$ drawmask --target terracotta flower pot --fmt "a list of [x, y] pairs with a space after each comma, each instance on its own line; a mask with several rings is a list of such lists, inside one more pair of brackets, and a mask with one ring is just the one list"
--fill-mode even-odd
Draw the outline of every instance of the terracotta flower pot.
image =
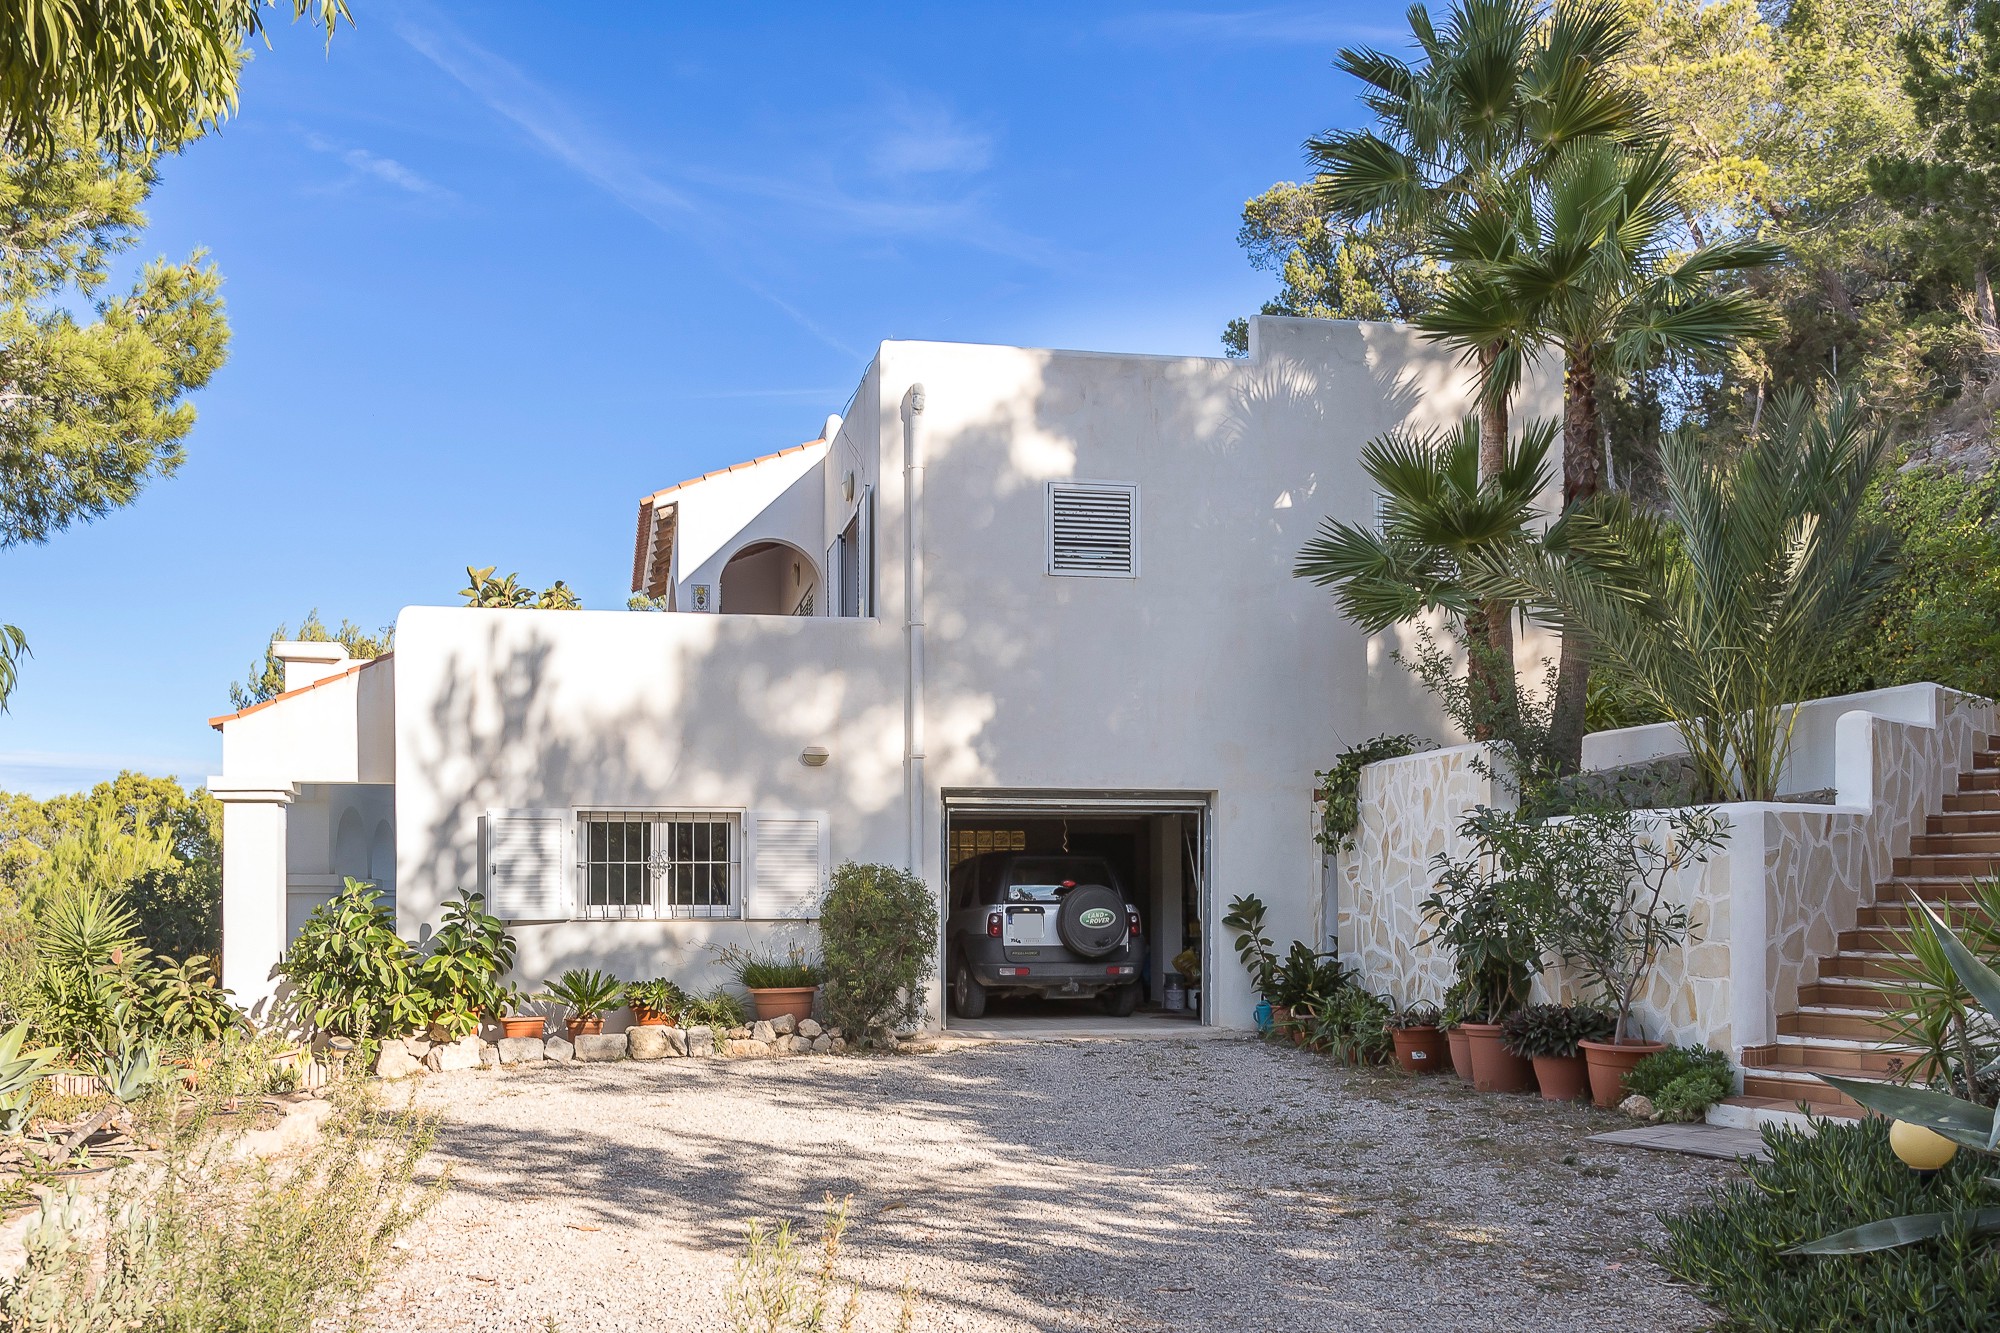
[[1471, 1082], [1473, 1077], [1469, 1041], [1461, 1026], [1454, 1026], [1446, 1031], [1448, 1050], [1452, 1072], [1462, 1081]]
[[788, 1014], [801, 1022], [812, 1017], [817, 987], [789, 987], [785, 988], [763, 988], [750, 990], [757, 1020], [765, 1021]]
[[1510, 1053], [1502, 1046], [1500, 1025], [1468, 1022], [1461, 1025], [1468, 1039], [1474, 1087], [1483, 1092], [1522, 1093], [1534, 1088], [1534, 1071], [1530, 1061]]
[[1543, 1098], [1551, 1100], [1578, 1100], [1586, 1095], [1588, 1087], [1588, 1074], [1585, 1061], [1581, 1055], [1561, 1056], [1532, 1056], [1533, 1070]]
[[1447, 1066], [1446, 1043], [1444, 1035], [1434, 1026], [1417, 1026], [1391, 1030], [1396, 1060], [1405, 1071], [1412, 1073], [1442, 1073]]
[[633, 1004], [631, 1008], [634, 1026], [673, 1026], [673, 1020], [671, 1014], [653, 1010], [643, 1005]]
[[501, 1016], [497, 1021], [504, 1038], [538, 1038], [543, 1036], [546, 1028], [546, 1018], [538, 1015]]
[[568, 1038], [573, 1042], [578, 1035], [600, 1035], [604, 1027], [603, 1017], [588, 1018], [568, 1018], [565, 1025]]
[[1620, 1043], [1583, 1041], [1578, 1044], [1588, 1067], [1589, 1082], [1593, 1100], [1598, 1107], [1616, 1108], [1627, 1095], [1623, 1086], [1623, 1079], [1641, 1059], [1664, 1050], [1664, 1043], [1629, 1040]]

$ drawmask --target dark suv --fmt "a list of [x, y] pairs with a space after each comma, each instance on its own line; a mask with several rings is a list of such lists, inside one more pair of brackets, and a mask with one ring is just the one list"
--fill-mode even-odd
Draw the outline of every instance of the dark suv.
[[1098, 998], [1106, 1013], [1126, 1017], [1138, 1006], [1145, 954], [1140, 915], [1109, 862], [1099, 857], [1002, 852], [973, 856], [952, 869], [950, 907], [946, 932], [948, 979], [953, 1013], [968, 1020], [983, 1015], [989, 995], [1034, 995], [1049, 998]]

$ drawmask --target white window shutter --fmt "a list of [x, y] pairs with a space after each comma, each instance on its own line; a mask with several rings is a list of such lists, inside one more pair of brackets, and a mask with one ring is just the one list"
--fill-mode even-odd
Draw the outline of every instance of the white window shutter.
[[559, 810], [490, 810], [488, 816], [486, 879], [489, 911], [506, 921], [563, 920], [569, 915], [566, 812]]
[[1139, 574], [1138, 487], [1125, 484], [1089, 482], [1050, 482], [1048, 488], [1048, 570], [1049, 574], [1132, 578]]
[[825, 879], [827, 854], [827, 822], [823, 814], [764, 811], [749, 814], [748, 887], [744, 916], [756, 919], [816, 919]]

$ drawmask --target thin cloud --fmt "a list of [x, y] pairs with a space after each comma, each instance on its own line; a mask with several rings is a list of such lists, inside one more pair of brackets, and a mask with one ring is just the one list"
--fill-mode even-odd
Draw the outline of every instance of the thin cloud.
[[887, 177], [910, 177], [945, 174], [966, 175], [983, 171], [990, 164], [993, 146], [991, 137], [961, 123], [947, 108], [937, 105], [920, 105], [906, 98], [878, 113], [892, 123], [880, 135], [867, 155], [873, 173]]
[[740, 284], [776, 308], [827, 346], [851, 358], [859, 354], [799, 309], [723, 258], [712, 235], [716, 218], [696, 200], [658, 178], [630, 152], [602, 138], [562, 102], [511, 63], [440, 22], [427, 29], [398, 14], [391, 23], [401, 39], [527, 135], [545, 153], [601, 189], [657, 228], [694, 239]]
[[394, 159], [378, 155], [360, 147], [344, 147], [315, 134], [307, 136], [307, 143], [313, 150], [334, 156], [350, 169], [350, 175], [338, 185], [345, 186], [364, 180], [380, 182], [417, 197], [440, 201], [454, 201], [457, 197], [454, 192], [432, 181]]
[[1335, 17], [1319, 6], [1283, 6], [1248, 11], [1142, 10], [1104, 21], [1100, 28], [1109, 35], [1124, 40], [1175, 44], [1294, 45], [1305, 44], [1328, 45], [1359, 40], [1385, 40], [1408, 35], [1395, 30], [1365, 26]]

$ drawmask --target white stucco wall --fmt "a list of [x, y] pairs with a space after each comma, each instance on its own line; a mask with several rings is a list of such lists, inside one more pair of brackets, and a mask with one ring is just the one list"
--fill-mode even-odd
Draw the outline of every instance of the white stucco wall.
[[[834, 438], [820, 513], [837, 526], [868, 487], [876, 489], [877, 619], [782, 621], [729, 617], [409, 609], [398, 624], [399, 915], [410, 934], [479, 869], [478, 816], [487, 809], [632, 805], [826, 809], [834, 859], [905, 861], [908, 840], [903, 797], [904, 403], [911, 384], [927, 387], [925, 786], [925, 874], [940, 879], [942, 792], [947, 788], [1176, 791], [1212, 796], [1211, 917], [1236, 893], [1261, 894], [1280, 939], [1315, 937], [1321, 879], [1309, 800], [1312, 774], [1343, 745], [1387, 729], [1440, 730], [1440, 719], [1381, 649], [1339, 617], [1326, 593], [1291, 577], [1292, 559], [1326, 514], [1366, 522], [1375, 502], [1355, 460], [1366, 438], [1397, 425], [1449, 425], [1468, 405], [1466, 380], [1450, 355], [1390, 326], [1264, 319], [1252, 361], [1110, 355], [940, 343], [884, 343]], [[582, 963], [709, 984], [707, 946], [758, 934], [760, 925], [678, 921], [568, 923], [520, 927], [522, 976], [531, 981]], [[1142, 571], [1131, 580], [1052, 577], [1046, 572], [1046, 482], [1073, 477], [1139, 485]], [[1209, 1007], [1221, 1023], [1247, 1025], [1255, 995], [1213, 927], [1208, 942]], [[833, 751], [826, 768], [805, 769], [797, 754], [811, 743]], [[847, 470], [856, 473], [855, 501], [839, 494]]]
[[678, 607], [691, 608], [691, 586], [700, 582], [718, 588], [723, 567], [737, 551], [761, 541], [782, 541], [797, 547], [816, 571], [824, 558], [823, 498], [827, 487], [823, 462], [829, 448], [825, 442], [815, 442], [801, 449], [683, 484], [658, 500], [678, 506], [675, 555]]

